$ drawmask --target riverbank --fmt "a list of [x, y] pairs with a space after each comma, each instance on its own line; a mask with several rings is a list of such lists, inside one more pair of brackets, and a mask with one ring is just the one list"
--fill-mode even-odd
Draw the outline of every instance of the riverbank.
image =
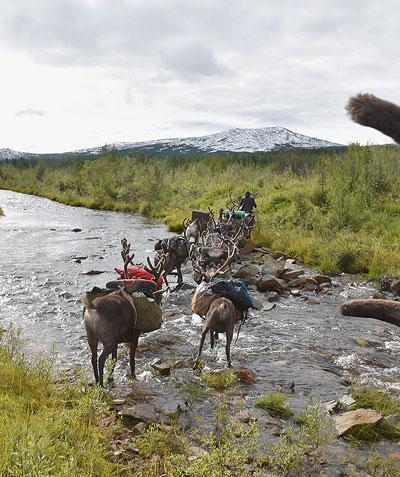
[[[128, 379], [129, 354], [124, 346], [119, 347], [114, 386], [110, 386], [111, 398], [101, 395], [107, 405], [105, 429], [98, 427], [107, 462], [124, 466], [136, 465], [134, 476], [154, 477], [158, 474], [183, 475], [182, 467], [191, 476], [231, 474], [246, 475], [241, 468], [260, 471], [260, 475], [288, 475], [289, 471], [298, 475], [321, 476], [354, 475], [397, 476], [395, 454], [399, 451], [398, 440], [369, 434], [372, 441], [352, 437], [338, 438], [320, 432], [327, 422], [321, 412], [329, 402], [349, 395], [358, 383], [398, 396], [399, 337], [396, 328], [380, 321], [341, 317], [337, 307], [348, 298], [371, 297], [376, 291], [367, 283], [355, 283], [350, 276], [339, 276], [319, 287], [311, 280], [291, 290], [281, 290], [279, 294], [260, 293], [253, 284], [250, 293], [264, 304], [264, 310], [253, 310], [232, 347], [233, 372], [227, 371], [223, 337], [213, 352], [206, 343], [198, 374], [191, 369], [200, 338], [202, 321], [191, 314], [190, 302], [195, 285], [191, 279], [191, 266], [183, 266], [185, 289], [174, 292], [163, 303], [163, 327], [140, 338], [137, 356], [137, 381]], [[90, 355], [83, 327], [80, 299], [84, 291], [104, 284], [114, 277], [113, 268], [120, 263], [120, 239], [124, 236], [132, 238], [135, 261], [143, 261], [152, 251], [154, 242], [167, 232], [160, 224], [136, 215], [70, 207], [41, 198], [0, 190], [0, 203], [5, 205], [6, 215], [0, 222], [3, 256], [0, 266], [0, 323], [4, 328], [11, 319], [29, 338], [30, 357], [36, 352], [54, 352], [55, 372], [68, 385], [76, 381], [76, 371], [84, 367], [84, 373], [91, 381]], [[269, 267], [297, 275], [316, 275], [291, 261], [273, 260], [269, 255], [259, 251], [251, 254], [234, 266]], [[170, 367], [170, 375], [161, 375], [151, 364], [160, 359], [164, 369]], [[378, 412], [396, 414], [390, 421], [396, 425], [397, 409], [391, 404]], [[300, 426], [297, 419], [308, 409], [305, 427]], [[362, 405], [376, 408], [377, 394]], [[92, 392], [84, 379], [80, 381], [86, 393]], [[19, 263], [24, 264], [23, 271], [10, 272]], [[310, 439], [315, 443], [326, 443], [311, 451]], [[87, 274], [91, 269], [103, 272], [97, 275]], [[253, 452], [255, 439], [259, 444], [258, 452]], [[250, 456], [243, 454], [249, 448]]]
[[370, 278], [400, 274], [400, 209], [398, 198], [400, 194], [398, 153], [395, 147], [367, 147], [351, 146], [345, 151], [293, 151], [236, 156], [216, 156], [168, 158], [119, 157], [111, 151], [101, 158], [88, 160], [50, 161], [33, 162], [21, 161], [0, 164], [0, 187], [46, 197], [67, 204], [99, 209], [136, 212], [162, 220], [173, 231], [180, 230], [183, 219], [194, 209], [206, 209], [210, 205], [216, 212], [228, 202], [229, 190], [235, 198], [247, 190], [253, 191], [257, 201], [257, 227], [254, 233], [255, 240], [275, 250], [281, 250], [326, 273], [336, 274], [340, 272], [357, 273]]
[[386, 427], [360, 426], [346, 437], [354, 439], [352, 446], [341, 446], [334, 451], [337, 434], [333, 420], [325, 414], [321, 405], [312, 401], [299, 413], [294, 413], [288, 404], [291, 395], [275, 390], [260, 396], [256, 402], [259, 412], [249, 408], [244, 398], [246, 385], [240, 383], [251, 383], [251, 375], [243, 373], [239, 376], [229, 370], [208, 374], [203, 372], [200, 381], [186, 382], [188, 397], [185, 406], [192, 406], [198, 400], [209, 402], [213, 416], [206, 427], [200, 420], [196, 430], [185, 425], [179, 412], [158, 423], [144, 404], [137, 404], [146, 394], [147, 388], [135, 386], [135, 392], [124, 399], [113, 399], [109, 391], [89, 386], [84, 378], [76, 372], [74, 376], [56, 373], [49, 359], [34, 357], [27, 359], [22, 342], [14, 329], [3, 330], [0, 340], [0, 417], [2, 431], [0, 435], [0, 474], [6, 477], [29, 475], [60, 477], [76, 475], [84, 477], [137, 477], [178, 476], [208, 477], [211, 473], [216, 476], [322, 475], [331, 476], [337, 475], [350, 476], [365, 472], [376, 477], [398, 477], [400, 473], [397, 454], [385, 455], [376, 450], [371, 451], [370, 443], [385, 439], [398, 439], [400, 432], [399, 425], [393, 423], [400, 415], [400, 408], [393, 398], [375, 389], [355, 387], [348, 394], [354, 401], [353, 409], [373, 409], [389, 417]]

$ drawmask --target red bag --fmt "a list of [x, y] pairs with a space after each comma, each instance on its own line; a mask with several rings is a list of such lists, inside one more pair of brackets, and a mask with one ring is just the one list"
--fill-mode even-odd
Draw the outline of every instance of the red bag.
[[[147, 271], [144, 267], [135, 265], [134, 266], [130, 265], [132, 266], [128, 266], [128, 272], [132, 277], [133, 278], [137, 278], [146, 280], [151, 281], [155, 281], [155, 279], [153, 275]], [[161, 276], [156, 280], [157, 288], [159, 289], [162, 287], [163, 283], [163, 277]], [[119, 274], [121, 278], [124, 278], [124, 270], [119, 268], [115, 268], [115, 271]]]

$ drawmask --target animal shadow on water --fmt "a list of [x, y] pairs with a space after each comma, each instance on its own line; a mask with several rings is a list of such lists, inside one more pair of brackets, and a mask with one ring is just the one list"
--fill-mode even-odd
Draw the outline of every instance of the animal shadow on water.
[[229, 299], [221, 297], [214, 300], [211, 304], [206, 314], [201, 337], [198, 354], [193, 366], [193, 370], [197, 368], [206, 336], [209, 331], [210, 335], [211, 348], [214, 349], [215, 338], [215, 334], [221, 333], [225, 333], [226, 337], [226, 344], [225, 348], [228, 367], [232, 366], [231, 362], [230, 349], [231, 344], [234, 333], [234, 327], [237, 321], [241, 320], [241, 313], [237, 310], [235, 306]]

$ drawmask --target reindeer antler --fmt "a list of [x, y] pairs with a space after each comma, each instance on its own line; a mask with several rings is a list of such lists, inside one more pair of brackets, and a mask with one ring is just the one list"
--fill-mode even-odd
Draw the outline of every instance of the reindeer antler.
[[121, 240], [121, 244], [122, 248], [121, 255], [124, 262], [124, 278], [126, 279], [130, 278], [128, 271], [128, 265], [131, 264], [134, 258], [135, 254], [129, 255], [131, 244], [128, 244], [127, 239], [125, 238]]
[[162, 274], [163, 273], [166, 261], [166, 256], [160, 254], [159, 257], [159, 261], [157, 265], [158, 266], [153, 265], [149, 257], [147, 257], [147, 262], [152, 273], [156, 282], [158, 279]]

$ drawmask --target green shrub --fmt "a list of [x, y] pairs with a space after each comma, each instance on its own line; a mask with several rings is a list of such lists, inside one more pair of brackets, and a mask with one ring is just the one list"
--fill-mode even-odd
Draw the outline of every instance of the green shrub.
[[276, 390], [277, 391], [272, 391], [259, 397], [255, 402], [256, 406], [260, 408], [268, 411], [273, 417], [286, 418], [290, 418], [294, 414], [287, 405], [287, 402], [290, 396], [288, 395]]
[[222, 391], [230, 387], [237, 379], [235, 374], [230, 370], [222, 370], [222, 371], [206, 373], [202, 373], [201, 378], [205, 383], [209, 387], [219, 391]]

